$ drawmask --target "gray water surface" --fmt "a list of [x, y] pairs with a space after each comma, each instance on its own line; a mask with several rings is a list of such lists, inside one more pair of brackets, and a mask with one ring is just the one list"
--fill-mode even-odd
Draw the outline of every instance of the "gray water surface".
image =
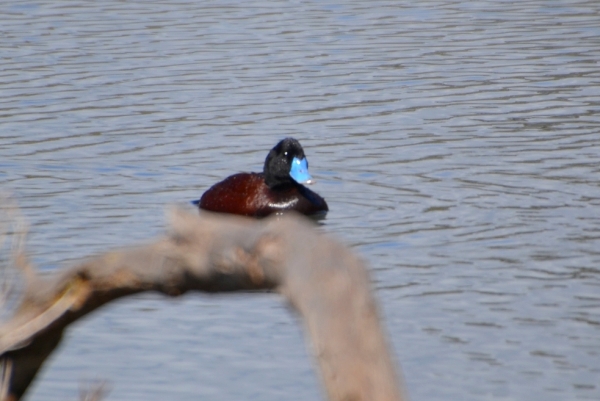
[[[31, 226], [28, 245], [33, 261], [47, 272], [86, 255], [158, 236], [164, 228], [164, 205], [197, 199], [210, 185], [232, 173], [260, 169], [268, 151], [282, 137], [293, 136], [302, 142], [317, 184], [311, 188], [326, 198], [331, 210], [320, 229], [341, 239], [368, 260], [388, 331], [412, 400], [600, 400], [600, 5], [595, 1], [387, 1], [159, 2], [83, 1], [4, 1], [0, 6], [0, 190], [13, 193]], [[323, 398], [298, 322], [276, 295], [186, 296], [175, 301], [148, 294], [111, 305], [76, 325], [31, 390], [29, 400], [77, 399], [79, 386], [97, 379], [110, 382], [108, 400], [302, 400]]]

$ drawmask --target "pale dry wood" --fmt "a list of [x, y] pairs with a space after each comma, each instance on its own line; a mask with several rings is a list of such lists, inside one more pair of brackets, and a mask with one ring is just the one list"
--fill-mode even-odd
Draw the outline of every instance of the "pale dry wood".
[[191, 290], [214, 292], [269, 289], [279, 291], [302, 317], [317, 360], [329, 400], [342, 401], [376, 401], [405, 399], [391, 354], [386, 341], [364, 263], [348, 249], [320, 232], [307, 219], [292, 214], [258, 221], [244, 218], [203, 213], [199, 216], [181, 209], [172, 209], [171, 214], [171, 229], [165, 237], [147, 245], [114, 251], [94, 257], [62, 272], [51, 279], [31, 278], [21, 305], [14, 317], [0, 328], [0, 354], [3, 360], [12, 362], [12, 371], [8, 391], [16, 400], [22, 396], [45, 360], [59, 343], [66, 327], [79, 318], [114, 299], [144, 291], [157, 291], [174, 297]]

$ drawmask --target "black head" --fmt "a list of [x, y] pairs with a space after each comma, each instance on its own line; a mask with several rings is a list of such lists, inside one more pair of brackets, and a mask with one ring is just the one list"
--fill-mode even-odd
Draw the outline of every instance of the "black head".
[[308, 164], [303, 150], [299, 142], [293, 138], [285, 138], [276, 145], [269, 153], [265, 161], [263, 170], [266, 184], [272, 188], [279, 186], [285, 186], [303, 183], [309, 183], [312, 179], [308, 173]]

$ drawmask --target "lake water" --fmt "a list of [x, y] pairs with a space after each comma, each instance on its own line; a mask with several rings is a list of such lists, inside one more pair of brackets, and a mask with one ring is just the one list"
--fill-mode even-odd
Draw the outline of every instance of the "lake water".
[[[13, 193], [31, 227], [28, 248], [37, 266], [48, 272], [86, 255], [151, 238], [163, 232], [165, 205], [197, 199], [209, 185], [237, 171], [260, 170], [269, 149], [284, 136], [295, 136], [304, 145], [317, 184], [311, 188], [326, 198], [331, 210], [320, 228], [347, 243], [368, 261], [388, 332], [412, 400], [600, 400], [600, 4], [596, 1], [251, 1], [161, 2], [9, 0], [0, 4], [0, 190]], [[29, 400], [76, 400], [79, 387], [95, 380], [107, 380], [110, 390], [106, 400], [303, 400], [324, 398], [297, 320], [275, 294], [189, 295], [176, 300], [146, 294], [108, 306], [75, 326], [31, 390]]]

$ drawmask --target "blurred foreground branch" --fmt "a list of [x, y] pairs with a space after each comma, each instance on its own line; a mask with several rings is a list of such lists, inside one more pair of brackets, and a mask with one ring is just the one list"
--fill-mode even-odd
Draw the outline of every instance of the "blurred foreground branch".
[[8, 399], [20, 399], [46, 359], [60, 342], [63, 332], [69, 324], [97, 308], [115, 299], [144, 291], [158, 291], [173, 297], [192, 290], [212, 292], [269, 289], [278, 290], [302, 317], [313, 347], [329, 400], [364, 401], [400, 400], [404, 397], [389, 349], [386, 343], [365, 267], [359, 258], [342, 245], [315, 230], [304, 218], [292, 215], [258, 221], [244, 218], [203, 213], [199, 216], [176, 208], [171, 213], [171, 229], [165, 237], [147, 245], [110, 252], [97, 256], [47, 279], [30, 274], [22, 301], [15, 315], [0, 327], [0, 357], [5, 369], [11, 369], [8, 384]]

